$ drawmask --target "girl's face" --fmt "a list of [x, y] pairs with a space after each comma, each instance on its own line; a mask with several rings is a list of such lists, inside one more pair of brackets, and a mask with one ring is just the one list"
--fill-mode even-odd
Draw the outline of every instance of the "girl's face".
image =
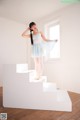
[[33, 29], [33, 32], [38, 32], [38, 29], [36, 25], [33, 25], [31, 28], [32, 31]]

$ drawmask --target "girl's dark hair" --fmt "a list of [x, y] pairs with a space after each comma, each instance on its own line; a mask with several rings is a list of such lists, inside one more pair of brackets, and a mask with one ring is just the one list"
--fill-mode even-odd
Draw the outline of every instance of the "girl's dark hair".
[[[34, 31], [30, 29], [30, 33], [31, 43], [31, 45], [35, 44], [33, 42], [33, 38], [32, 31]], [[36, 25], [36, 23], [35, 22], [31, 22], [29, 25], [29, 29], [30, 28], [34, 25]]]

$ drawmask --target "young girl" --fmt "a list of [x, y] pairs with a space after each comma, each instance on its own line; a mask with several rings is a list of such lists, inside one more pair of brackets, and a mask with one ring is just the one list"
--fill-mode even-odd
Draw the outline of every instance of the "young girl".
[[[49, 41], [49, 40], [45, 38], [45, 37], [41, 31], [39, 31], [36, 25], [36, 23], [32, 22], [28, 25], [30, 26], [22, 33], [22, 36], [26, 38], [30, 38], [31, 39], [32, 51], [32, 57], [33, 55], [35, 65], [36, 77], [35, 79], [40, 79], [41, 75], [42, 77], [43, 67], [43, 55], [44, 57], [43, 46], [42, 42], [43, 40], [47, 42]], [[30, 34], [28, 34], [28, 31], [30, 31]]]

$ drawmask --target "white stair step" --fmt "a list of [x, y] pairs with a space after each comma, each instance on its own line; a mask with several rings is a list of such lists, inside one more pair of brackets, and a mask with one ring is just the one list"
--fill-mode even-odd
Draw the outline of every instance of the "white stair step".
[[24, 63], [26, 64], [16, 64], [16, 73], [27, 73], [28, 71], [28, 64]]
[[31, 72], [29, 74], [29, 82], [47, 82], [47, 76], [41, 76], [40, 79], [37, 80], [35, 76], [36, 76], [36, 74], [35, 70], [31, 70]]
[[47, 82], [47, 77], [45, 76], [41, 76], [40, 79], [33, 78], [29, 78], [29, 82], [44, 82], [42, 83]]
[[57, 88], [56, 83], [49, 82], [45, 82], [44, 84], [43, 82], [43, 91], [46, 92], [52, 92], [56, 90], [57, 90]]

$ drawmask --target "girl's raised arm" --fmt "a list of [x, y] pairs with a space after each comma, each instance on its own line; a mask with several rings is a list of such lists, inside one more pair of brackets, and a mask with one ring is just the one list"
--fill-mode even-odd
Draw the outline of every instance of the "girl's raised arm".
[[30, 38], [30, 34], [28, 34], [29, 29], [30, 30], [29, 26], [22, 34], [22, 37], [26, 38]]

